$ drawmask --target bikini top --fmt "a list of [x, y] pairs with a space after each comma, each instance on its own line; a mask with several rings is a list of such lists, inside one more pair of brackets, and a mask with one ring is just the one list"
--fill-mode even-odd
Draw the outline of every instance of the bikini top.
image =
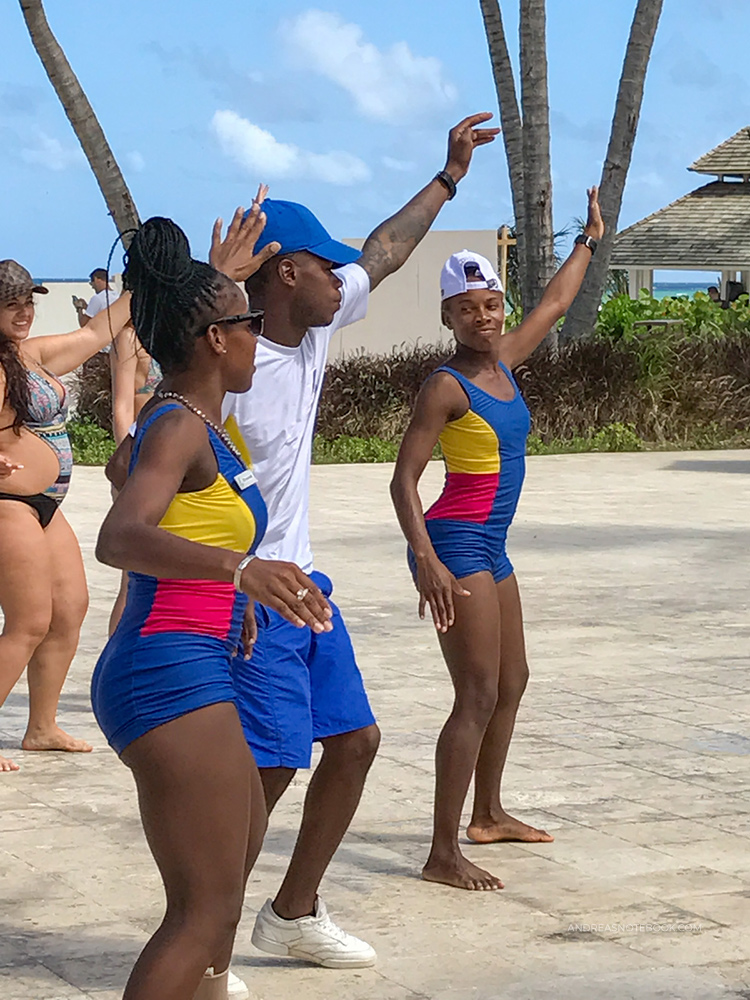
[[[199, 491], [177, 493], [170, 503], [159, 524], [164, 530], [192, 541], [240, 552], [254, 552], [264, 535], [267, 525], [267, 510], [253, 474], [211, 428], [207, 426], [208, 435], [218, 466], [217, 475], [213, 483]], [[135, 467], [145, 433], [152, 424], [167, 412], [182, 408], [176, 403], [167, 403], [154, 409], [137, 429], [130, 461], [130, 472]]]
[[163, 376], [162, 371], [157, 361], [152, 356], [149, 360], [149, 366], [146, 380], [143, 386], [136, 390], [136, 395], [152, 395], [162, 380]]
[[61, 381], [45, 369], [46, 374], [56, 382], [62, 389], [62, 398], [52, 383], [40, 373], [27, 369], [27, 379], [30, 397], [30, 404], [29, 408], [30, 418], [26, 423], [29, 429], [36, 431], [53, 430], [66, 422], [69, 407], [67, 390]]

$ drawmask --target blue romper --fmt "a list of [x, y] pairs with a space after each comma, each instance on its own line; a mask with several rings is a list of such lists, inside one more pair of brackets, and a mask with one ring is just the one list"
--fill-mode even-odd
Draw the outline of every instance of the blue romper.
[[[506, 537], [517, 507], [524, 479], [526, 441], [530, 427], [529, 411], [509, 369], [499, 361], [499, 366], [508, 378], [514, 390], [513, 398], [507, 401], [498, 399], [477, 386], [461, 373], [447, 366], [442, 366], [435, 371], [446, 372], [458, 381], [468, 398], [469, 410], [460, 419], [447, 423], [439, 438], [445, 461], [446, 474], [443, 492], [424, 516], [427, 530], [438, 557], [458, 580], [481, 571], [491, 572], [496, 583], [512, 575], [513, 568], [506, 554]], [[413, 553], [408, 551], [409, 566], [416, 580], [416, 564]]]
[[[95, 716], [109, 743], [119, 755], [135, 739], [156, 727], [202, 707], [221, 702], [237, 702], [230, 661], [239, 644], [248, 597], [237, 592], [232, 583], [200, 579], [167, 579], [130, 571], [126, 605], [120, 623], [101, 654], [92, 679], [92, 703]], [[252, 474], [209, 426], [208, 435], [219, 467], [215, 481], [203, 490], [176, 494], [159, 525], [162, 529], [192, 541], [241, 552], [254, 551], [263, 536], [267, 521], [266, 507]], [[146, 430], [163, 414], [180, 407], [174, 402], [154, 408], [136, 432], [130, 466], [133, 471]]]

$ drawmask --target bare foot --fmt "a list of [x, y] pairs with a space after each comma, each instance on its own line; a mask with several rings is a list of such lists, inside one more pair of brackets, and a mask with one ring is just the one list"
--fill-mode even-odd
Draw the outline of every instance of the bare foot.
[[12, 772], [20, 770], [19, 765], [4, 756], [0, 755], [0, 772]]
[[467, 829], [467, 837], [474, 842], [484, 844], [500, 842], [515, 841], [534, 843], [545, 843], [554, 841], [554, 837], [543, 830], [538, 829], [524, 823], [503, 812], [498, 818], [484, 823], [471, 823]]
[[26, 751], [59, 751], [79, 753], [87, 753], [92, 751], [93, 747], [84, 740], [73, 737], [55, 725], [53, 729], [31, 735], [27, 732], [22, 742], [22, 749]]
[[428, 860], [422, 872], [422, 878], [427, 881], [435, 882], [462, 889], [478, 891], [491, 891], [504, 888], [503, 883], [495, 876], [473, 864], [461, 855], [445, 861], [438, 861]]

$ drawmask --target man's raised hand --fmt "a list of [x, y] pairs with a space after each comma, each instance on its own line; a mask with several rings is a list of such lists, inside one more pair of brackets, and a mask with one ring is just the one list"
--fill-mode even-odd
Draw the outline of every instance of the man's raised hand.
[[467, 117], [455, 126], [449, 133], [448, 148], [448, 154], [445, 169], [451, 176], [455, 182], [460, 181], [467, 173], [475, 148], [492, 142], [500, 133], [500, 129], [496, 127], [490, 128], [479, 128], [481, 124], [490, 120], [494, 115], [490, 112], [484, 112]]

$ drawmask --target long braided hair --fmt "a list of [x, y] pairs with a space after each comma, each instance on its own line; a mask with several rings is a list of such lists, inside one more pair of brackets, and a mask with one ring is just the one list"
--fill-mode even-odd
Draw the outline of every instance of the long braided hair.
[[153, 216], [137, 230], [127, 251], [123, 281], [124, 287], [132, 292], [131, 314], [137, 337], [145, 350], [158, 362], [165, 374], [179, 372], [187, 367], [193, 354], [195, 339], [216, 316], [216, 301], [218, 293], [231, 285], [230, 280], [208, 264], [192, 259], [187, 236], [172, 220]]

